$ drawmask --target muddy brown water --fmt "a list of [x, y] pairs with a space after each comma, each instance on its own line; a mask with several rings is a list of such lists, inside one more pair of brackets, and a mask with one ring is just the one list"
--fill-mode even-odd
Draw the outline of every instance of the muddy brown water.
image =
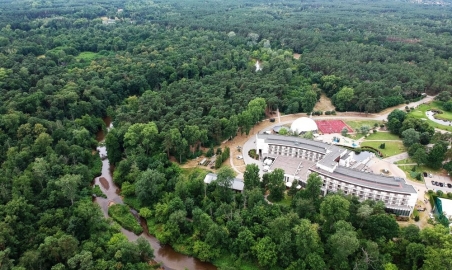
[[[138, 236], [131, 232], [122, 228], [121, 231], [130, 241], [136, 241], [141, 236], [149, 242], [154, 251], [155, 261], [156, 261], [162, 264], [164, 269], [173, 270], [182, 270], [186, 269], [193, 270], [216, 270], [217, 268], [213, 264], [202, 262], [198, 259], [176, 252], [170, 245], [160, 245], [159, 241], [153, 236], [149, 234], [145, 220], [140, 218], [144, 233]], [[102, 159], [102, 171], [101, 176], [94, 178], [94, 184], [99, 185], [101, 189], [107, 197], [106, 199], [99, 197], [94, 200], [100, 207], [105, 218], [108, 218], [108, 207], [112, 204], [123, 204], [123, 200], [117, 193], [118, 188], [114, 183], [108, 158]], [[98, 146], [97, 150], [100, 156], [107, 156], [106, 146]], [[105, 135], [103, 131], [100, 131], [96, 136], [98, 141], [100, 142], [104, 139]], [[104, 119], [108, 128], [112, 127], [110, 118]], [[107, 186], [110, 188], [105, 188]]]

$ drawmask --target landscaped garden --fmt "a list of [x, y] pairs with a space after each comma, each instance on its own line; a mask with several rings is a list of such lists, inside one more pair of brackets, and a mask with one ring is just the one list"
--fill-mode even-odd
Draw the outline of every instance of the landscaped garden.
[[378, 127], [381, 123], [382, 125], [382, 121], [374, 120], [356, 120], [352, 121], [343, 121], [356, 132], [359, 132], [360, 127], [363, 126], [367, 125], [368, 126], [372, 129], [376, 123], [377, 125], [378, 123]]
[[[405, 147], [403, 145], [402, 141], [385, 141], [387, 142], [381, 141], [365, 141], [361, 143], [361, 147], [364, 146], [368, 146], [374, 148], [378, 150], [383, 154], [384, 158], [396, 155], [402, 153], [406, 151]], [[385, 148], [381, 150], [380, 146], [383, 142], [385, 144]]]
[[430, 110], [439, 110], [443, 112], [442, 114], [438, 114], [434, 116], [438, 119], [447, 120], [448, 120], [452, 121], [452, 112], [448, 112], [443, 109], [442, 106], [442, 102], [438, 101], [434, 101], [427, 104], [424, 104], [420, 105], [415, 109], [411, 111], [408, 115], [415, 118], [420, 119], [422, 119], [428, 122], [432, 127], [444, 130], [451, 131], [452, 133], [452, 126], [448, 126], [437, 123], [427, 118], [426, 112]]
[[375, 132], [377, 133], [372, 133], [366, 137], [366, 140], [400, 140], [400, 138], [396, 135], [389, 132]]

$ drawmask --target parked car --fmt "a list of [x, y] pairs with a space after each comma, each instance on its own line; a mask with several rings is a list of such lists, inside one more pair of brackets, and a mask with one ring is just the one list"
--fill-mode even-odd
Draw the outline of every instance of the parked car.
[[433, 177], [431, 173], [430, 172], [429, 176], [431, 179]]
[[447, 187], [450, 188], [452, 188], [452, 184], [448, 183], [447, 182]]
[[444, 187], [444, 183], [441, 183], [440, 181], [439, 185], [440, 187]]
[[432, 186], [433, 185], [436, 185], [436, 182], [435, 181], [431, 181]]
[[423, 176], [426, 177], [428, 176], [427, 172], [423, 172]]

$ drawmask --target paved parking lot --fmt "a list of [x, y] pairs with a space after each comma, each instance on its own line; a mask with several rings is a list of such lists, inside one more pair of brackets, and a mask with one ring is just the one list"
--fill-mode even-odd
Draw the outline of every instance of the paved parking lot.
[[[434, 191], [441, 190], [446, 193], [451, 192], [452, 192], [452, 188], [448, 188], [447, 186], [448, 182], [450, 184], [452, 184], [450, 177], [438, 175], [433, 174], [432, 177], [428, 177], [430, 176], [424, 178], [427, 188]], [[432, 184], [432, 180], [433, 181], [444, 183], [444, 185], [443, 187], [437, 186]]]

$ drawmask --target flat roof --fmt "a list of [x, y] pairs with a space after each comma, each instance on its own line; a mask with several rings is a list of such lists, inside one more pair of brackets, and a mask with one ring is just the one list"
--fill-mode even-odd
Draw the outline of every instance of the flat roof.
[[287, 156], [283, 156], [279, 155], [280, 156], [276, 156], [274, 161], [270, 167], [271, 171], [278, 168], [284, 170], [284, 172], [288, 174], [295, 175], [300, 166], [304, 166], [302, 164], [304, 160], [300, 158], [295, 158]]
[[271, 144], [281, 145], [301, 148], [321, 153], [326, 154], [326, 147], [334, 145], [329, 145], [324, 143], [306, 139], [297, 137], [286, 136], [269, 134], [257, 134], [258, 138], [263, 139], [268, 143]]
[[[403, 178], [387, 176], [363, 172], [355, 169], [339, 166], [332, 173], [318, 168], [311, 160], [311, 166], [304, 166], [307, 160], [288, 156], [274, 155], [267, 156], [277, 157], [271, 168], [281, 168], [288, 174], [295, 175], [293, 166], [291, 162], [292, 159], [296, 164], [297, 160], [301, 160], [304, 170], [309, 168], [312, 170], [350, 184], [357, 185], [374, 189], [391, 192], [398, 192], [408, 194], [418, 193], [412, 185], [407, 184]], [[297, 137], [263, 134], [258, 134], [257, 139], [264, 139], [266, 143], [294, 147], [322, 153], [325, 155], [317, 164], [332, 168], [337, 165], [337, 161], [341, 154], [346, 154], [350, 153], [344, 148], [334, 145], [312, 140]], [[304, 176], [299, 170], [298, 175]], [[275, 163], [279, 158], [279, 162]]]
[[323, 159], [321, 159], [318, 163], [324, 166], [332, 168], [337, 164], [340, 158], [340, 155], [346, 151], [348, 151], [344, 148], [342, 148], [332, 145], [330, 146], [333, 146], [326, 149], [328, 149], [327, 151], [328, 153], [324, 155]]
[[375, 174], [371, 173], [367, 173], [356, 170], [338, 166], [333, 173], [314, 167], [311, 168], [312, 171], [317, 172], [350, 184], [357, 185], [374, 189], [382, 190], [392, 192], [411, 193], [417, 193], [413, 186], [407, 184], [403, 178], [393, 177], [389, 177]]
[[[243, 191], [244, 187], [244, 183], [242, 179], [236, 178], [234, 178], [232, 182], [232, 186], [230, 187], [234, 190], [241, 191]], [[217, 174], [209, 173], [205, 176], [204, 183], [209, 184], [217, 179]]]
[[372, 152], [364, 151], [363, 151], [358, 154], [355, 153], [353, 159], [357, 162], [361, 162], [373, 155], [373, 154]]

